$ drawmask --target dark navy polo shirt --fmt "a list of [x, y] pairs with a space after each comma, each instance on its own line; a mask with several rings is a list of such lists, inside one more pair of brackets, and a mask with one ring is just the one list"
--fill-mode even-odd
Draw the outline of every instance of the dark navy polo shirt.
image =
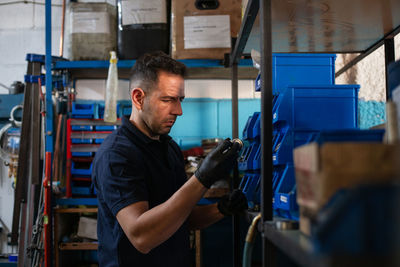
[[168, 200], [186, 181], [183, 157], [178, 145], [167, 135], [161, 136], [159, 141], [150, 139], [133, 125], [127, 117], [123, 117], [121, 126], [104, 140], [96, 154], [93, 165], [92, 178], [97, 191], [98, 205], [98, 238], [99, 242], [98, 255], [100, 267], [122, 266], [167, 267], [185, 267], [190, 265], [189, 248], [189, 232], [187, 223], [183, 224], [174, 235], [162, 244], [152, 250], [147, 254], [140, 253], [130, 242], [116, 219], [116, 215], [121, 209], [139, 201], [148, 201], [150, 209]]

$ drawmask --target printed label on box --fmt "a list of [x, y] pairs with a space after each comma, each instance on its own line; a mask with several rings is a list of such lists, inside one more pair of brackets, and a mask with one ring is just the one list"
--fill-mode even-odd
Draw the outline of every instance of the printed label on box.
[[71, 20], [72, 26], [71, 24], [72, 33], [101, 33], [110, 34], [110, 25], [109, 16], [107, 12], [72, 12], [71, 15], [72, 16]]
[[161, 23], [167, 23], [167, 19], [166, 2], [165, 0], [155, 0], [137, 1], [128, 0], [124, 1], [121, 1], [122, 17], [122, 25], [140, 24]]
[[184, 16], [184, 49], [209, 48], [231, 48], [230, 25], [230, 20], [229, 15], [211, 15], [209, 16]]

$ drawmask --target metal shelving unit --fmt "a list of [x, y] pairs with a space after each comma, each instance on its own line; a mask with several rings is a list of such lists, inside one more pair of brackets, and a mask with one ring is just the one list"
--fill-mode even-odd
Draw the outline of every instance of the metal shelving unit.
[[262, 220], [260, 228], [263, 238], [263, 266], [276, 266], [277, 248], [297, 264], [303, 266], [339, 266], [344, 262], [333, 261], [327, 257], [321, 257], [314, 252], [310, 239], [303, 235], [297, 230], [279, 230], [274, 226], [272, 204], [272, 65], [272, 52], [281, 53], [362, 53], [335, 74], [340, 75], [382, 45], [385, 45], [385, 60], [386, 66], [394, 60], [394, 36], [400, 32], [400, 2], [385, 0], [339, 0], [311, 1], [303, 0], [291, 1], [249, 0], [246, 9], [237, 41], [230, 57], [229, 65], [232, 69], [232, 92], [233, 126], [237, 128], [237, 94], [238, 90], [237, 79], [237, 71], [238, 61], [244, 53], [248, 53], [252, 48], [261, 52], [261, 134], [262, 160], [261, 183], [262, 189], [261, 204]]

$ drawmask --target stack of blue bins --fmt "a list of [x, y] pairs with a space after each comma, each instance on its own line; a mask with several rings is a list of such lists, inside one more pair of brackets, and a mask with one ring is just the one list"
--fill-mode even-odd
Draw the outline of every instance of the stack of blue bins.
[[[298, 221], [298, 206], [296, 202], [296, 190], [295, 175], [293, 163], [293, 151], [296, 147], [313, 141], [323, 130], [335, 130], [354, 129], [358, 128], [357, 119], [358, 93], [359, 85], [335, 85], [335, 62], [336, 56], [332, 54], [273, 54], [273, 145], [272, 152], [274, 169], [273, 174], [273, 207], [275, 215]], [[248, 152], [244, 149], [239, 161], [245, 160]], [[241, 186], [242, 190], [246, 191], [246, 174]], [[259, 91], [259, 77], [256, 81], [256, 91]], [[252, 199], [258, 200], [259, 196]]]
[[[91, 196], [96, 194], [91, 180], [92, 166], [92, 161], [95, 154], [94, 152], [71, 152], [73, 159], [71, 166], [72, 181], [71, 190], [73, 196]], [[104, 119], [104, 102], [92, 101], [83, 101], [79, 102], [73, 102], [70, 117], [74, 119], [87, 119], [88, 125], [71, 125], [71, 130], [74, 132], [111, 132], [117, 128], [117, 125], [99, 125], [91, 123], [91, 120], [100, 119]], [[102, 138], [84, 138], [82, 134], [82, 138], [71, 138], [71, 144], [84, 144], [93, 145], [100, 144], [105, 140]], [[120, 101], [117, 105], [117, 117], [120, 118], [125, 115], [130, 115], [131, 111], [131, 104], [125, 101], [125, 102]]]
[[238, 166], [239, 170], [244, 171], [244, 175], [239, 186], [242, 191], [245, 195], [248, 201], [249, 209], [257, 209], [257, 206], [260, 202], [260, 182], [261, 160], [260, 128], [261, 116], [261, 112], [255, 112], [248, 120], [243, 131], [243, 139], [245, 142], [245, 146], [238, 161]]

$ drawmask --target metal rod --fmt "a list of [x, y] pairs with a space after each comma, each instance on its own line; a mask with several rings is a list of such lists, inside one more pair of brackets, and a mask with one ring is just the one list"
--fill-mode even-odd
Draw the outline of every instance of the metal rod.
[[337, 77], [344, 73], [363, 59], [372, 53], [383, 45], [385, 40], [388, 38], [393, 38], [396, 34], [400, 33], [400, 26], [395, 29], [389, 33], [382, 39], [378, 41], [352, 60], [338, 71], [335, 73], [335, 77]]
[[386, 88], [386, 100], [388, 100], [392, 97], [391, 96], [389, 81], [389, 77], [388, 68], [389, 64], [395, 61], [395, 49], [394, 38], [395, 37], [391, 36], [390, 37], [384, 40], [385, 56], [385, 68]]
[[[273, 215], [272, 204], [272, 172], [273, 168], [272, 161], [272, 105], [273, 101], [272, 88], [272, 31], [271, 0], [260, 0], [260, 6], [259, 14], [260, 18], [260, 35], [261, 61], [260, 65], [261, 75], [261, 149], [262, 153], [261, 162], [261, 209], [263, 222], [270, 220], [272, 220]], [[264, 236], [262, 244], [263, 248], [263, 266], [270, 266], [271, 261], [275, 256], [275, 251], [272, 247], [272, 244]]]
[[60, 57], [63, 57], [64, 38], [65, 18], [65, 12], [66, 0], [63, 0], [62, 5], [62, 18], [61, 25], [60, 42], [60, 49], [59, 53]]
[[[52, 39], [52, 23], [51, 0], [46, 0], [45, 2], [46, 6], [45, 11], [45, 43], [46, 47], [45, 52], [45, 65], [46, 73], [45, 77], [46, 89], [46, 105], [45, 113], [46, 111], [45, 137], [46, 135], [45, 144], [45, 150], [48, 154], [50, 158], [50, 167], [51, 165], [53, 150], [53, 116], [52, 93], [52, 47], [51, 43]], [[48, 227], [50, 233], [47, 240], [50, 245], [49, 249], [48, 260], [51, 267], [53, 260], [53, 239], [52, 232], [53, 224], [52, 203], [52, 177], [51, 170], [48, 176], [50, 184], [49, 189], [49, 195], [46, 199], [46, 203], [49, 207], [48, 222]]]
[[[232, 102], [232, 138], [238, 138], [238, 65], [234, 63], [231, 69], [232, 71], [232, 90], [231, 94]], [[232, 219], [233, 243], [233, 266], [236, 267], [240, 266], [240, 224], [238, 216], [233, 216]], [[233, 180], [231, 185], [232, 189], [238, 188], [239, 182], [239, 178], [238, 167], [236, 163], [235, 165], [233, 175]]]
[[259, 6], [259, 0], [249, 0], [247, 4], [246, 10], [242, 20], [243, 22], [239, 31], [238, 37], [239, 35], [240, 39], [239, 37], [236, 42], [230, 57], [229, 64], [232, 68], [233, 65], [238, 63], [246, 44], [258, 12]]

